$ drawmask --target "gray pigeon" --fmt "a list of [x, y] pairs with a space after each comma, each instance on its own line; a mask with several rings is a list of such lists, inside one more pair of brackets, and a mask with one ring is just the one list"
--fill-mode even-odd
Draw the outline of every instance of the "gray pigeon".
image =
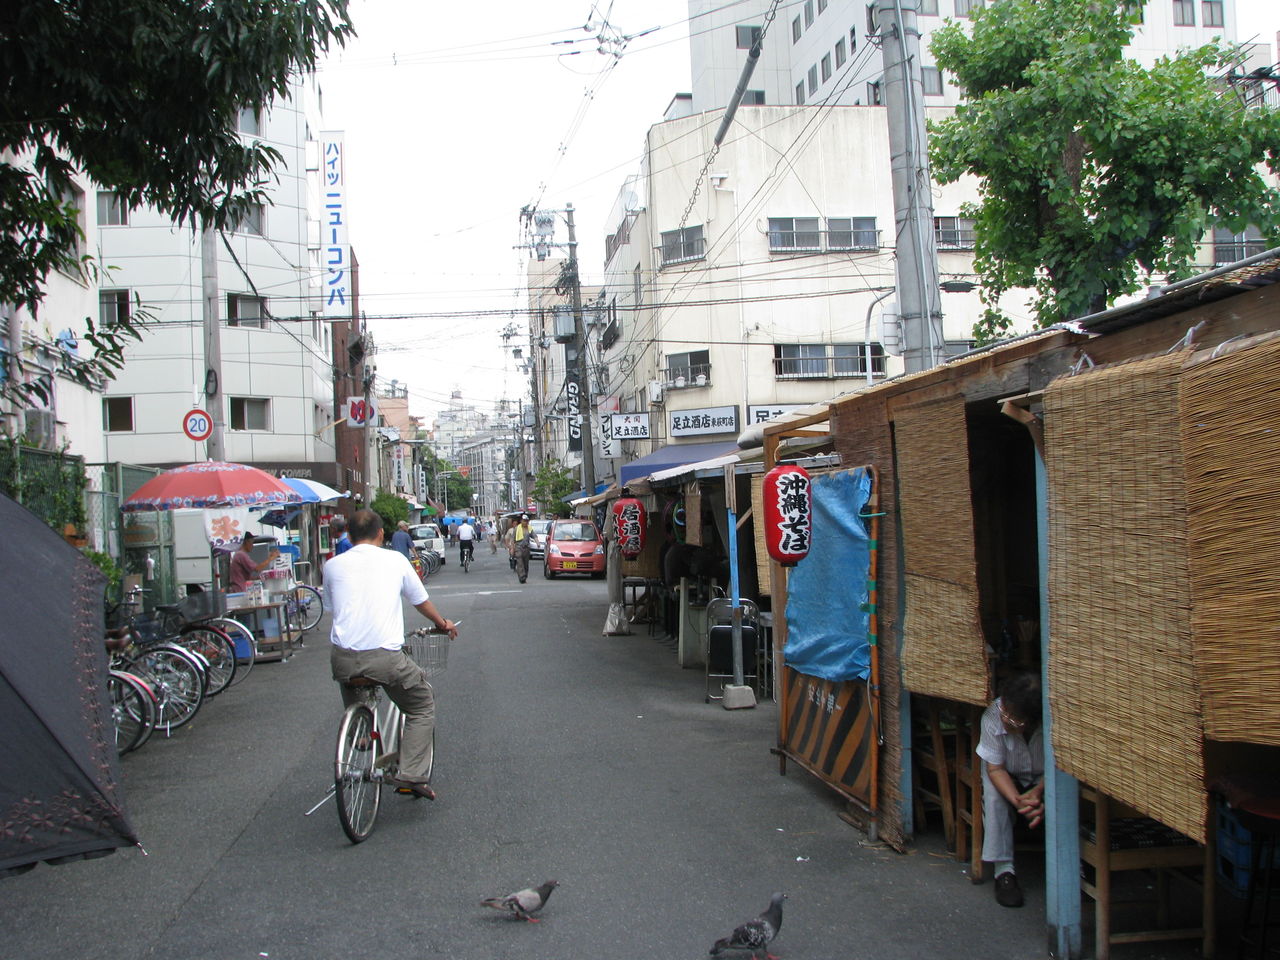
[[550, 880], [535, 888], [528, 888], [500, 897], [487, 898], [481, 901], [481, 905], [495, 909], [509, 911], [517, 918], [533, 922], [540, 922], [530, 914], [540, 911], [551, 893], [558, 885], [559, 881]]
[[758, 951], [764, 950], [767, 960], [778, 960], [775, 956], [767, 951], [767, 946], [776, 936], [782, 923], [782, 904], [787, 896], [781, 892], [777, 892], [772, 895], [769, 906], [760, 916], [737, 927], [728, 937], [717, 940], [710, 951], [710, 956], [717, 957], [730, 950], [750, 951], [753, 958], [758, 958]]

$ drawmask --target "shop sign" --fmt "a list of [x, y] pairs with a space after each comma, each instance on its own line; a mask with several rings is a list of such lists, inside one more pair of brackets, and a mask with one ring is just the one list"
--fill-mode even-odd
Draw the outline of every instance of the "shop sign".
[[155, 546], [160, 544], [158, 519], [140, 514], [130, 514], [122, 531], [124, 546], [128, 548], [137, 547]]
[[794, 566], [809, 553], [812, 536], [812, 501], [811, 478], [807, 471], [793, 464], [775, 466], [764, 477], [762, 483], [766, 547], [771, 557], [785, 566]]
[[760, 405], [748, 405], [748, 425], [753, 425], [763, 423], [773, 419], [783, 413], [804, 409], [807, 405], [801, 404], [787, 404]]
[[582, 453], [582, 422], [578, 383], [572, 378], [566, 380], [565, 391], [567, 410], [568, 440], [568, 451]]
[[609, 434], [614, 440], [627, 440], [650, 439], [651, 435], [649, 413], [615, 413], [610, 417]]
[[624, 497], [617, 500], [612, 507], [616, 536], [622, 556], [627, 559], [633, 559], [643, 552], [647, 520], [645, 507], [640, 500], [630, 497]]
[[722, 407], [689, 409], [669, 412], [668, 435], [672, 437], [682, 437], [740, 432], [738, 410], [736, 405]]
[[323, 313], [326, 318], [350, 318], [353, 290], [353, 273], [347, 231], [347, 211], [345, 181], [345, 151], [343, 132], [322, 132], [320, 136], [322, 209], [321, 224], [322, 259], [325, 270], [323, 277]]

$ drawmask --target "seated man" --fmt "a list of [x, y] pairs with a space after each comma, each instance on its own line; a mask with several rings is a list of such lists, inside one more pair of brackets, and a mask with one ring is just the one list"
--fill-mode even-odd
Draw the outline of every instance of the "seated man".
[[1044, 756], [1041, 724], [1042, 704], [1039, 678], [1030, 672], [1011, 675], [1001, 686], [1001, 695], [984, 712], [981, 723], [981, 736], [976, 752], [982, 760], [983, 800], [983, 861], [993, 863], [995, 868], [995, 891], [997, 902], [1004, 907], [1021, 907], [1024, 901], [1013, 866], [1015, 815], [1024, 817], [1029, 827], [1038, 827], [1044, 818]]

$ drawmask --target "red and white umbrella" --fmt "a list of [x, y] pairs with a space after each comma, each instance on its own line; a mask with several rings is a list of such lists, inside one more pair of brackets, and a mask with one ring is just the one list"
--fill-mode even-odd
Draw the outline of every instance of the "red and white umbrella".
[[207, 461], [182, 466], [165, 471], [145, 483], [120, 506], [121, 511], [160, 511], [187, 508], [254, 506], [303, 502], [303, 496], [264, 470], [244, 464], [215, 461]]

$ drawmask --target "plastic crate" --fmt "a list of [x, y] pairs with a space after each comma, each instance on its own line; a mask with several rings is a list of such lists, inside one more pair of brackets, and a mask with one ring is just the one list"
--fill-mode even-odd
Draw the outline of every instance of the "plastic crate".
[[[1216, 810], [1217, 874], [1222, 884], [1234, 897], [1243, 898], [1247, 892], [1252, 869], [1253, 838], [1251, 832], [1242, 825], [1230, 809], [1220, 806]], [[1273, 867], [1280, 867], [1280, 847], [1273, 856]]]
[[406, 636], [404, 646], [405, 653], [421, 666], [429, 677], [436, 676], [446, 669], [450, 637], [443, 633], [423, 633], [415, 632]]

